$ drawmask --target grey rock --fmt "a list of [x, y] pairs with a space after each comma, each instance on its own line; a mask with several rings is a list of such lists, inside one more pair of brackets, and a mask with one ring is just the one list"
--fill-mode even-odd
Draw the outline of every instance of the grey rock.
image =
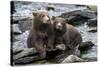
[[14, 42], [12, 46], [13, 48], [11, 49], [20, 49], [27, 48], [27, 46], [26, 42], [21, 41], [18, 41]]
[[55, 6], [53, 5], [49, 5], [45, 8], [49, 11], [49, 10], [53, 10], [54, 11], [55, 10]]
[[17, 49], [22, 48], [20, 49], [27, 48], [27, 39], [29, 32], [30, 31], [26, 31], [22, 34], [14, 37], [15, 41], [16, 39], [17, 41], [12, 43], [13, 45], [13, 49]]
[[96, 27], [97, 25], [97, 18], [92, 18], [94, 19], [89, 19], [87, 23], [88, 26], [92, 27]]
[[32, 19], [33, 21], [32, 11], [31, 14], [25, 15], [26, 13], [21, 15], [21, 14], [14, 13], [12, 16], [12, 25], [14, 23], [18, 23], [19, 25], [20, 30], [23, 32], [26, 32], [24, 31], [29, 30], [32, 26], [32, 21], [33, 23]]
[[86, 21], [88, 21], [88, 19], [92, 19], [98, 16], [94, 13], [96, 12], [85, 10], [74, 10], [76, 11], [65, 12], [67, 13], [62, 13], [62, 15], [59, 15], [62, 17], [66, 19], [67, 19], [69, 24], [77, 25], [82, 24]]
[[91, 62], [92, 61], [97, 61], [98, 60], [97, 55], [98, 50], [97, 52], [97, 46], [96, 45], [92, 47], [93, 48], [89, 50], [82, 53], [81, 58], [86, 59]]
[[67, 18], [68, 23], [74, 25], [80, 25], [85, 23], [85, 20], [86, 22], [89, 18], [81, 16], [82, 15], [76, 15], [74, 16], [69, 16], [69, 18]]
[[84, 51], [91, 49], [94, 45], [91, 41], [86, 41], [88, 42], [81, 42], [83, 43], [79, 46], [79, 50]]
[[91, 18], [95, 18], [97, 15], [96, 16], [95, 12], [86, 10], [87, 11], [83, 11], [81, 12], [81, 16]]
[[14, 37], [14, 39], [17, 39], [15, 40], [24, 42], [26, 41], [29, 34], [29, 31], [28, 30], [23, 33]]
[[12, 25], [12, 29], [11, 29], [13, 33], [22, 33], [22, 31], [20, 29], [18, 24], [12, 24], [11, 27]]
[[26, 57], [18, 59], [13, 61], [15, 65], [23, 64], [27, 64], [32, 63], [40, 58], [37, 56], [29, 56], [31, 57]]
[[13, 60], [15, 60], [21, 58], [25, 56], [29, 56], [28, 55], [36, 53], [36, 50], [33, 48], [28, 49], [30, 48], [25, 48], [27, 49], [22, 49], [24, 50], [16, 55], [13, 55]]
[[25, 15], [21, 16], [16, 14], [18, 13], [16, 13], [12, 15], [12, 20], [14, 21], [18, 21], [28, 19], [32, 19], [32, 15]]
[[93, 27], [89, 29], [88, 32], [92, 32], [93, 33], [97, 32], [97, 27]]
[[24, 49], [20, 48], [15, 48], [17, 49], [12, 49], [12, 53], [15, 54], [16, 54], [23, 51], [25, 49], [23, 48]]
[[60, 50], [65, 50], [66, 48], [65, 44], [59, 44], [55, 47]]
[[67, 12], [62, 14], [61, 16], [64, 17], [69, 18], [67, 17], [79, 15], [87, 18], [95, 18], [96, 16], [95, 12], [86, 10], [74, 10], [76, 11]]
[[24, 32], [27, 30], [30, 30], [32, 26], [32, 21], [33, 23], [32, 19], [27, 19], [19, 21], [19, 27], [23, 33]]
[[74, 55], [70, 55], [61, 62], [63, 63], [67, 63], [80, 62], [84, 62], [84, 60]]

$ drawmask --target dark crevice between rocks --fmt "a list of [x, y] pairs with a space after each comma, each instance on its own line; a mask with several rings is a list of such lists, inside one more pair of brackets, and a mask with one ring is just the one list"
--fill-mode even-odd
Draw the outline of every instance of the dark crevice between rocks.
[[88, 42], [82, 42], [80, 46], [79, 45], [79, 50], [82, 52], [86, 51], [92, 48], [94, 45], [91, 41], [86, 41]]

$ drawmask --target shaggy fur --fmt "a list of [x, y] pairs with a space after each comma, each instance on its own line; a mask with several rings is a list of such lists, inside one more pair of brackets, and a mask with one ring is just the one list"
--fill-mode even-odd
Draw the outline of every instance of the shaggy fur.
[[54, 17], [52, 18], [54, 26], [53, 24], [54, 28], [55, 34], [55, 43], [53, 43], [57, 45], [58, 44], [65, 44], [66, 48], [66, 50], [70, 50], [69, 49], [74, 51], [71, 51], [75, 54], [77, 54], [78, 49], [79, 45], [80, 43], [81, 45], [82, 39], [81, 34], [76, 30], [74, 26], [71, 25], [66, 23], [65, 19], [60, 17]]
[[45, 11], [37, 11], [33, 12], [34, 19], [33, 24], [33, 26], [30, 32], [27, 40], [27, 44], [29, 48], [32, 48], [33, 47], [37, 49], [37, 50], [40, 54], [40, 56], [45, 58], [46, 56], [46, 54], [47, 48], [52, 49], [53, 47], [54, 36], [53, 35], [53, 29], [52, 25], [49, 20], [48, 13]]

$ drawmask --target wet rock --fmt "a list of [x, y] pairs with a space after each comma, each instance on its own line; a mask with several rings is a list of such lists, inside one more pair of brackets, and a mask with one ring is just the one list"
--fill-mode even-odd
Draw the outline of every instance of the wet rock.
[[25, 15], [21, 16], [16, 14], [18, 13], [14, 13], [12, 16], [12, 20], [15, 21], [25, 20], [32, 19], [32, 15]]
[[29, 55], [34, 54], [37, 52], [36, 49], [32, 48], [25, 48], [27, 49], [23, 49], [23, 51], [15, 55], [13, 55], [13, 60], [15, 60]]
[[23, 34], [15, 36], [14, 38], [16, 41], [12, 43], [13, 45], [13, 49], [17, 49], [22, 48], [20, 49], [27, 48], [27, 39], [29, 32], [30, 31], [25, 31]]
[[11, 32], [13, 32], [15, 34], [21, 34], [22, 32], [20, 29], [18, 24], [12, 24], [11, 27], [12, 27]]
[[87, 17], [91, 19], [97, 17], [97, 16], [94, 11], [90, 11], [86, 10], [87, 11], [82, 11], [81, 15], [85, 17]]
[[93, 27], [97, 26], [97, 18], [92, 18], [94, 19], [89, 19], [87, 23], [88, 26]]
[[19, 64], [17, 65], [22, 64], [27, 64], [32, 63], [38, 59], [39, 59], [39, 56], [29, 56], [31, 57], [26, 57], [18, 59], [13, 61], [15, 65]]
[[93, 47], [93, 49], [91, 49], [82, 53], [81, 58], [89, 60], [87, 61], [89, 62], [97, 61], [98, 60], [97, 55], [97, 47]]
[[22, 41], [18, 41], [14, 42], [12, 46], [13, 48], [11, 49], [20, 49], [27, 48], [27, 46], [26, 42]]
[[18, 21], [14, 21], [12, 18], [11, 20], [11, 24], [18, 24], [20, 22]]
[[90, 41], [86, 41], [88, 42], [82, 42], [82, 43], [79, 47], [80, 52], [81, 51], [85, 51], [90, 49], [95, 45]]
[[82, 62], [86, 61], [74, 55], [70, 55], [61, 62], [63, 63], [69, 63], [78, 62]]
[[55, 47], [60, 50], [65, 50], [66, 48], [65, 44], [59, 44]]
[[68, 13], [64, 13], [60, 16], [67, 18], [71, 16], [79, 15], [87, 18], [95, 18], [96, 17], [95, 12], [86, 10], [74, 10], [76, 11], [66, 12]]
[[24, 32], [27, 30], [30, 30], [32, 26], [32, 23], [33, 21], [29, 19], [27, 19], [19, 21], [19, 27], [23, 33]]
[[86, 5], [77, 5], [79, 4], [75, 5], [77, 7], [86, 7]]
[[32, 62], [36, 62], [41, 60], [46, 59], [54, 58], [58, 53], [58, 51], [57, 50], [51, 51], [47, 51], [47, 57], [45, 58], [41, 58], [39, 55], [38, 51], [34, 48], [26, 48], [22, 50], [20, 49], [16, 50], [15, 48], [14, 52], [22, 51], [21, 52], [13, 55], [13, 60], [14, 64], [28, 64]]
[[66, 18], [64, 19], [68, 19], [68, 23], [75, 25], [79, 24], [83, 24], [86, 20], [87, 22], [89, 18], [90, 19], [97, 17], [96, 16], [95, 12], [86, 10], [74, 10], [76, 11], [65, 12], [67, 13], [62, 13], [61, 17]]
[[74, 25], [80, 25], [85, 23], [85, 20], [86, 22], [89, 18], [84, 17], [80, 15], [74, 15], [76, 16], [71, 16], [68, 18], [67, 19], [69, 24]]
[[54, 11], [55, 10], [55, 6], [53, 5], [49, 5], [45, 8], [49, 11], [49, 10], [53, 10]]
[[97, 32], [97, 28], [95, 27], [96, 28], [92, 28], [88, 30], [88, 32], [92, 32], [93, 33]]
[[25, 49], [19, 48], [15, 49], [12, 49], [12, 51], [13, 55], [17, 54], [23, 51]]
[[26, 42], [27, 39], [29, 34], [29, 31], [25, 31], [25, 32], [21, 34], [14, 37], [14, 39], [16, 39], [18, 41]]
[[18, 3], [21, 3], [23, 5], [28, 5], [32, 3], [33, 2], [25, 1], [23, 1]]
[[11, 24], [19, 24], [19, 27], [22, 32], [26, 32], [25, 31], [30, 29], [32, 26], [32, 24], [33, 20], [32, 22], [33, 18], [32, 14], [26, 15], [22, 14], [22, 16], [16, 13], [14, 13], [11, 17]]

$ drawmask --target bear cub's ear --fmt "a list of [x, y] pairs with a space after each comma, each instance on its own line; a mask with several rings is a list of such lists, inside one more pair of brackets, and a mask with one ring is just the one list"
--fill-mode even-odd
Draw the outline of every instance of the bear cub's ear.
[[34, 15], [32, 16], [37, 16], [37, 13], [35, 12], [31, 13]]

